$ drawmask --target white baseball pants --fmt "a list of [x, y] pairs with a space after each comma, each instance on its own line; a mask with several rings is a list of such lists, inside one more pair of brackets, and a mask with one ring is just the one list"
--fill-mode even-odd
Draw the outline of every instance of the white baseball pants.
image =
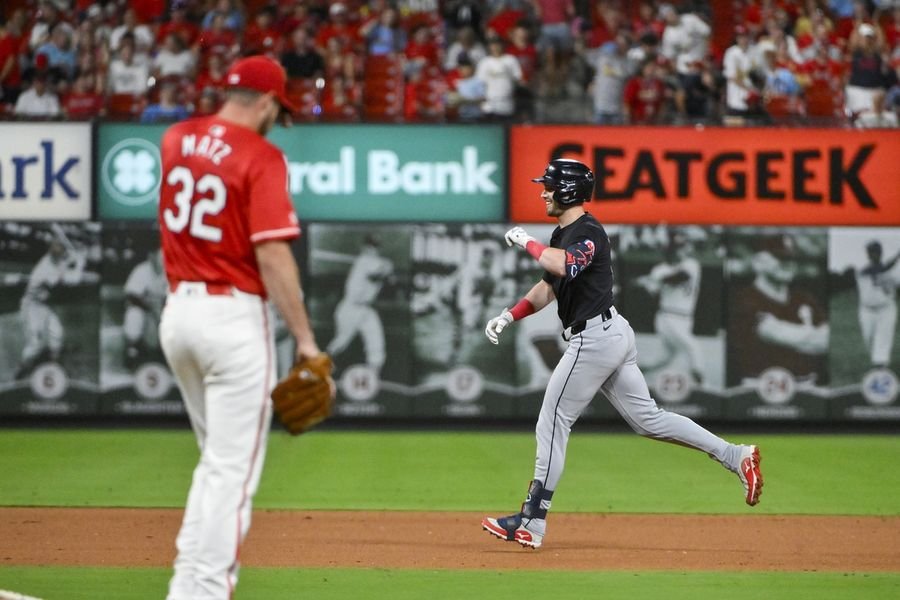
[[252, 499], [257, 489], [264, 461], [271, 414], [270, 393], [275, 381], [274, 341], [268, 306], [260, 297], [235, 291], [230, 295], [207, 295], [205, 284], [185, 282], [169, 296], [161, 317], [160, 332], [161, 345], [180, 389], [200, 450], [200, 460], [194, 472], [181, 528], [176, 540], [177, 554], [167, 600], [225, 600], [231, 598], [237, 581], [239, 548], [250, 526]]

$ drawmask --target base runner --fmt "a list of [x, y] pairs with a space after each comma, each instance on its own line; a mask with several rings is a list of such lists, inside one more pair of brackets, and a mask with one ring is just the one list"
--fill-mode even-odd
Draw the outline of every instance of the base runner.
[[250, 526], [252, 500], [261, 476], [272, 409], [270, 395], [276, 381], [273, 327], [267, 300], [271, 298], [296, 341], [296, 358], [313, 357], [319, 353], [300, 291], [299, 272], [288, 243], [301, 233], [287, 189], [287, 163], [281, 151], [262, 137], [275, 125], [281, 106], [291, 108], [285, 97], [286, 76], [280, 64], [259, 55], [238, 61], [226, 74], [227, 100], [217, 115], [175, 124], [163, 136], [161, 148], [163, 170], [159, 214], [164, 261], [170, 290], [161, 319], [159, 340], [179, 387], [200, 449], [200, 459], [193, 476], [183, 520], [176, 542], [177, 554], [167, 600], [224, 600], [232, 597], [237, 580], [239, 549]]
[[544, 276], [515, 306], [489, 321], [484, 332], [492, 343], [498, 344], [500, 333], [513, 322], [539, 311], [555, 300], [568, 346], [550, 378], [536, 427], [537, 451], [533, 478], [520, 512], [502, 518], [484, 517], [482, 527], [496, 537], [532, 548], [540, 547], [546, 532], [546, 520], [553, 496], [562, 475], [570, 429], [599, 389], [630, 426], [640, 435], [701, 450], [738, 475], [744, 489], [745, 502], [752, 506], [758, 503], [763, 484], [758, 446], [729, 444], [687, 418], [658, 408], [638, 367], [634, 330], [613, 305], [613, 280], [609, 239], [603, 227], [582, 205], [593, 196], [594, 174], [582, 162], [557, 158], [549, 163], [543, 176], [532, 180], [545, 186], [541, 196], [548, 216], [556, 217], [559, 225], [554, 231], [548, 248], [517, 226], [506, 233], [506, 242], [526, 250], [545, 270]]

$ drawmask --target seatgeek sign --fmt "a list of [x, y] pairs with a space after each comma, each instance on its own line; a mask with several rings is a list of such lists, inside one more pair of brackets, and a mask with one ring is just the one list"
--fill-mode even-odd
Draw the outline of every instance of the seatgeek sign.
[[92, 162], [90, 123], [5, 123], [0, 126], [0, 220], [32, 220], [77, 221], [90, 219], [92, 191], [91, 184]]
[[[313, 125], [274, 129], [268, 138], [285, 152], [288, 162], [290, 192], [300, 219], [310, 221], [502, 221], [505, 217], [506, 180], [504, 130], [500, 127], [373, 125]], [[98, 162], [99, 210], [101, 218], [124, 219], [155, 219], [161, 174], [158, 146], [165, 127], [105, 124], [100, 126]]]

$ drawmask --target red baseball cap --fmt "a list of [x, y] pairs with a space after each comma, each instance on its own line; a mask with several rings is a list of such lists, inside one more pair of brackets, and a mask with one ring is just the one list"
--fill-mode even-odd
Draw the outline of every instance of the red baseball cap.
[[229, 69], [226, 75], [226, 87], [231, 88], [243, 88], [265, 93], [272, 92], [284, 109], [294, 113], [299, 109], [288, 100], [286, 93], [286, 73], [282, 66], [274, 60], [265, 56], [257, 55], [237, 60]]

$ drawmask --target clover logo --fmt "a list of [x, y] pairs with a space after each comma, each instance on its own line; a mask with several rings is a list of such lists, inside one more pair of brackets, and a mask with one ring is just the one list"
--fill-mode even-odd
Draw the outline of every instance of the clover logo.
[[130, 138], [118, 142], [106, 153], [101, 170], [103, 187], [109, 196], [116, 202], [129, 206], [140, 206], [156, 199], [161, 179], [161, 170], [159, 150], [152, 142], [141, 138]]

